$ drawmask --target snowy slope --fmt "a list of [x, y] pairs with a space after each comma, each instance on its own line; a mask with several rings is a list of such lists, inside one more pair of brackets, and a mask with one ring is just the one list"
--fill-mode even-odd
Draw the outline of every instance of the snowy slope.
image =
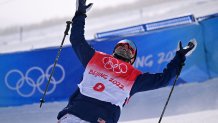
[[[218, 121], [218, 110], [208, 110], [210, 111], [205, 111], [192, 113], [180, 115], [165, 117], [162, 119], [162, 123], [217, 123]], [[138, 120], [127, 122], [120, 122], [123, 123], [158, 123], [159, 119], [160, 118], [154, 118], [152, 119]]]
[[[85, 35], [87, 39], [93, 39], [95, 34], [98, 32], [106, 31], [110, 30], [142, 24], [150, 22], [159, 21], [165, 19], [167, 19], [186, 15], [193, 14], [197, 17], [204, 16], [210, 14], [218, 13], [218, 0], [167, 0], [164, 2], [157, 3], [149, 6], [145, 6], [144, 8], [117, 12], [116, 13], [99, 17], [93, 17], [88, 15], [86, 26], [86, 30]], [[0, 53], [28, 50], [54, 46], [59, 46], [62, 39], [63, 33], [65, 29], [65, 22], [51, 26], [41, 27], [31, 29], [23, 27], [22, 30], [22, 34], [20, 28], [17, 28], [17, 32], [10, 34], [4, 35], [0, 35]], [[69, 45], [69, 40], [65, 40], [65, 45]], [[93, 12], [95, 9], [93, 6]]]
[[[214, 123], [218, 122], [218, 87], [218, 78], [211, 80], [204, 83], [196, 83], [181, 85], [176, 87], [168, 106], [165, 115], [166, 117], [163, 118], [163, 123]], [[130, 102], [123, 110], [120, 122], [123, 123], [157, 123], [159, 117], [164, 105], [170, 89], [170, 87], [166, 87], [159, 89], [145, 92], [137, 94], [132, 98]], [[66, 102], [56, 102], [52, 103], [45, 103], [42, 109], [39, 108], [39, 104], [35, 104], [23, 106], [15, 107], [0, 108], [0, 121], [4, 121], [4, 123], [52, 123], [56, 122], [56, 116], [59, 111], [68, 103]], [[144, 96], [143, 100], [140, 96]]]

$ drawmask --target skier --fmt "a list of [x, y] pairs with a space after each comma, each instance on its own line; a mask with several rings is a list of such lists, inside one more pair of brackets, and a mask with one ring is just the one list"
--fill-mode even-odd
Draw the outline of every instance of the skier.
[[131, 41], [126, 39], [118, 42], [114, 49], [113, 54], [109, 55], [95, 50], [86, 42], [84, 35], [84, 28], [85, 24], [86, 12], [92, 7], [92, 3], [86, 5], [86, 0], [77, 0], [77, 9], [73, 18], [70, 40], [73, 49], [85, 69], [81, 83], [78, 85], [78, 89], [74, 92], [70, 98], [67, 106], [61, 111], [59, 113], [57, 117], [59, 123], [117, 123], [119, 119], [121, 111], [127, 100], [136, 93], [139, 92], [155, 89], [162, 87], [167, 86], [170, 80], [178, 73], [179, 69], [184, 62], [186, 58], [187, 53], [191, 53], [195, 45], [193, 42], [189, 42], [189, 45], [185, 48], [182, 47], [181, 41], [178, 46], [179, 46], [175, 56], [163, 71], [163, 73], [149, 74], [151, 73], [143, 73], [133, 67], [132, 65], [136, 59], [137, 51], [136, 45]]

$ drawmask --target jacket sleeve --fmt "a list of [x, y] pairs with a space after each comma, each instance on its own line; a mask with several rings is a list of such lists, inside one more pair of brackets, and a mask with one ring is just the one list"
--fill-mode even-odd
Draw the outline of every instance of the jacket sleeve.
[[184, 62], [186, 58], [185, 57], [185, 56], [180, 55], [177, 51], [176, 55], [167, 66], [163, 71], [162, 73], [151, 74], [149, 73], [144, 73], [138, 76], [131, 90], [130, 95], [131, 96], [136, 93], [139, 92], [150, 90], [151, 90], [163, 87], [168, 85], [170, 80], [176, 76], [176, 75], [179, 71], [180, 67]]
[[94, 55], [95, 51], [86, 41], [84, 36], [84, 32], [85, 22], [86, 14], [84, 14], [76, 12], [74, 17], [73, 20], [71, 31], [70, 40], [73, 49], [79, 59], [84, 67], [86, 67], [88, 63], [92, 57]]

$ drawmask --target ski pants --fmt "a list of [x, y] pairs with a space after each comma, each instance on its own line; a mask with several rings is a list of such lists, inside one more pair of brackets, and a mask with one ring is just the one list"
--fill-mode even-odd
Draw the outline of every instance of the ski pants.
[[59, 121], [58, 119], [58, 123], [90, 123], [88, 122], [83, 120], [78, 117], [71, 114], [68, 114], [64, 115]]

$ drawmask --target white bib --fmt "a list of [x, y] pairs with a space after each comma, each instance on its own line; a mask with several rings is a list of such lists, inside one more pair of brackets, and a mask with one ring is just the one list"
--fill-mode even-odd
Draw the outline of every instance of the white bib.
[[122, 109], [123, 104], [124, 104], [126, 99], [129, 98], [130, 92], [133, 85], [137, 77], [137, 76], [142, 73], [136, 69], [131, 65], [115, 58], [110, 55], [99, 52], [95, 52], [95, 53], [93, 57], [89, 62], [86, 68], [84, 73], [82, 82], [79, 85], [80, 91], [82, 94], [102, 101], [109, 102], [120, 107]]

